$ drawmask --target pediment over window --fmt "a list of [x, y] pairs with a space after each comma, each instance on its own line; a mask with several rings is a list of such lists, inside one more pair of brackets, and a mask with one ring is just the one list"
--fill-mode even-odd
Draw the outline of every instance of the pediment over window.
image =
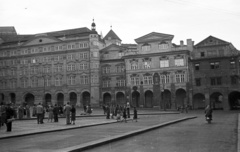
[[167, 71], [164, 71], [159, 74], [161, 75], [169, 75], [171, 73]]
[[123, 63], [119, 63], [114, 66], [125, 66], [125, 64]]
[[145, 74], [142, 75], [144, 76], [151, 76], [153, 75], [149, 73], [145, 73]]
[[134, 62], [138, 62], [138, 59], [133, 59], [128, 61], [131, 63]]
[[174, 59], [183, 59], [184, 57], [184, 55], [178, 55], [174, 56]]
[[101, 67], [111, 67], [111, 65], [107, 64], [105, 64]]
[[145, 62], [150, 62], [151, 60], [151, 58], [143, 58], [142, 61]]
[[162, 56], [158, 58], [161, 60], [168, 60], [170, 58], [167, 56]]
[[169, 44], [167, 42], [163, 41], [162, 40], [159, 44], [159, 45], [164, 44]]
[[123, 80], [124, 79], [125, 81], [125, 77], [124, 76], [120, 76], [115, 79], [119, 80]]
[[130, 75], [130, 77], [139, 77], [139, 75], [137, 74], [134, 74]]
[[104, 81], [111, 80], [111, 78], [109, 77], [103, 76], [105, 77], [102, 77], [103, 82]]
[[179, 74], [184, 74], [186, 72], [182, 70], [178, 70], [174, 73]]

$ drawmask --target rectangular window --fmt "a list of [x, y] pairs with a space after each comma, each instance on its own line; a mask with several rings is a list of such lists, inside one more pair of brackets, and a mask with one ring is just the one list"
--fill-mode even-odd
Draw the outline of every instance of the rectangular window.
[[220, 65], [219, 67], [219, 62], [211, 62], [210, 64], [210, 68], [213, 69], [219, 69]]
[[205, 57], [205, 52], [200, 52], [200, 56], [203, 57]]
[[68, 85], [75, 85], [75, 76], [69, 76], [67, 81], [68, 83]]
[[177, 74], [175, 75], [176, 81], [176, 83], [180, 83], [185, 82], [184, 76], [186, 75], [183, 74]]
[[169, 67], [169, 60], [160, 60], [160, 66], [161, 68], [165, 67]]
[[103, 81], [103, 85], [102, 83], [103, 87], [103, 88], [107, 88], [110, 87], [110, 81], [108, 80]]
[[236, 66], [235, 61], [230, 61], [230, 68], [234, 69]]
[[170, 75], [169, 74], [167, 75], [161, 75], [160, 77], [162, 85], [163, 84], [170, 83]]
[[199, 64], [195, 64], [195, 69], [196, 71], [200, 70], [200, 65]]
[[138, 69], [138, 63], [132, 63], [131, 66], [131, 70], [135, 70]]
[[147, 85], [152, 85], [153, 84], [153, 80], [152, 76], [144, 76], [144, 84]]
[[88, 59], [88, 53], [83, 53], [83, 57], [84, 59]]
[[55, 86], [61, 86], [62, 84], [62, 77], [59, 76], [55, 78]]
[[148, 61], [144, 62], [144, 69], [149, 69], [151, 66], [151, 62], [146, 62]]
[[201, 78], [196, 78], [195, 81], [196, 86], [201, 86]]
[[110, 73], [110, 67], [108, 66], [104, 67], [103, 68], [103, 74]]
[[151, 49], [150, 45], [144, 45], [146, 46], [142, 46], [142, 51], [150, 51], [150, 47]]
[[184, 66], [184, 59], [175, 59], [175, 66]]
[[91, 78], [91, 83], [98, 83], [98, 76], [96, 75], [92, 75]]
[[120, 80], [122, 79], [118, 80], [117, 81], [116, 86], [118, 87], [125, 86], [125, 80]]
[[231, 84], [233, 85], [237, 84], [237, 78], [238, 80], [237, 76], [231, 76]]
[[85, 75], [84, 76], [80, 76], [80, 84], [89, 84], [89, 77]]
[[124, 72], [124, 66], [116, 66], [116, 71], [117, 73], [121, 73]]
[[138, 77], [131, 77], [131, 84], [134, 85], [139, 85], [140, 83], [140, 78]]
[[67, 66], [67, 71], [75, 71], [75, 64], [70, 64], [68, 65]]
[[222, 84], [221, 81], [221, 77], [212, 77], [211, 79], [210, 77], [211, 83], [212, 86], [217, 85], [221, 85]]

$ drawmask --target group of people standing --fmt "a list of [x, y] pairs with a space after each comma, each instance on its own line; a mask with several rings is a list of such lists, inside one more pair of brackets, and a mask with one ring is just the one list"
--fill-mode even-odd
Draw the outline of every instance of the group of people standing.
[[51, 123], [54, 119], [54, 122], [58, 122], [58, 117], [63, 115], [64, 116], [66, 117], [66, 123], [67, 125], [71, 124], [75, 124], [76, 116], [76, 109], [74, 105], [70, 106], [69, 102], [65, 105], [64, 106], [62, 110], [61, 107], [56, 104], [55, 105], [55, 106], [50, 105], [45, 109], [40, 102], [36, 107], [37, 122], [38, 124], [42, 124], [44, 123], [43, 120], [45, 116], [45, 110], [48, 116], [48, 122], [50, 121]]
[[[116, 117], [117, 121], [122, 121], [127, 122], [127, 118], [130, 118], [130, 109], [131, 107], [129, 102], [127, 102], [124, 106], [118, 105], [114, 106], [116, 105], [112, 105], [106, 104], [108, 105], [102, 105], [103, 110], [106, 115], [106, 119], [115, 119]], [[137, 111], [136, 107], [134, 107], [134, 111], [133, 120], [136, 120], [137, 123]]]

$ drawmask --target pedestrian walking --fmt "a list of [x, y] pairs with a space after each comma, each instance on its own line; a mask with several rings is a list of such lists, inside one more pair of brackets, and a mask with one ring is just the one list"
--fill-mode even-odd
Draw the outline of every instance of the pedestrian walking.
[[59, 108], [57, 104], [56, 103], [53, 109], [54, 121], [54, 122], [58, 122]]
[[121, 113], [120, 109], [117, 109], [117, 110], [116, 114], [117, 112], [116, 119], [117, 121], [121, 121]]
[[110, 119], [110, 108], [107, 104], [106, 109], [106, 119]]
[[1, 124], [0, 125], [3, 126], [5, 122], [6, 118], [6, 107], [4, 103], [2, 101], [1, 106], [1, 114], [2, 112], [1, 119]]
[[127, 112], [127, 118], [130, 118], [130, 103], [128, 101], [126, 106]]
[[27, 118], [30, 118], [30, 106], [28, 105], [26, 105], [26, 114]]
[[106, 112], [106, 107], [103, 103], [102, 108], [105, 116]]
[[134, 113], [133, 120], [131, 121], [136, 120], [136, 123], [138, 118], [137, 115], [137, 110], [135, 106], [134, 109]]
[[123, 120], [121, 120], [127, 122], [127, 110], [126, 105], [123, 110]]
[[61, 105], [58, 107], [59, 112], [58, 110], [58, 114], [61, 116], [63, 116], [64, 115], [63, 108]]
[[212, 115], [213, 111], [211, 107], [211, 105], [207, 105], [205, 109], [205, 115], [206, 121], [211, 122], [212, 118]]
[[53, 115], [53, 106], [51, 104], [48, 109], [48, 121], [49, 123], [49, 119], [52, 123]]
[[70, 107], [69, 103], [69, 101], [65, 107], [64, 111], [66, 116], [66, 125], [72, 124], [70, 122], [70, 120], [71, 106]]
[[7, 128], [8, 129], [5, 131], [10, 132], [12, 131], [12, 123], [15, 119], [14, 118], [15, 113], [14, 115], [14, 110], [10, 102], [8, 105], [7, 103], [6, 112], [6, 117], [5, 121]]
[[32, 117], [36, 117], [36, 104], [33, 105], [32, 113]]
[[36, 112], [37, 114], [37, 123], [39, 124], [43, 124], [44, 122], [43, 123], [43, 118], [44, 110], [42, 105], [41, 104], [40, 102], [37, 106]]
[[75, 125], [76, 115], [76, 109], [74, 105], [72, 105], [71, 112], [71, 124]]
[[24, 110], [22, 105], [21, 104], [18, 108], [18, 117], [20, 120], [23, 119], [24, 114]]

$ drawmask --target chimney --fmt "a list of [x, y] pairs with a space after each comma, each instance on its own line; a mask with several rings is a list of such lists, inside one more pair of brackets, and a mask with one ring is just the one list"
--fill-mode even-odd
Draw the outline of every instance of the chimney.
[[189, 51], [192, 51], [193, 49], [193, 45], [194, 41], [193, 43], [192, 39], [187, 39], [187, 47]]
[[180, 42], [180, 46], [183, 47], [184, 43], [184, 41], [182, 39]]

